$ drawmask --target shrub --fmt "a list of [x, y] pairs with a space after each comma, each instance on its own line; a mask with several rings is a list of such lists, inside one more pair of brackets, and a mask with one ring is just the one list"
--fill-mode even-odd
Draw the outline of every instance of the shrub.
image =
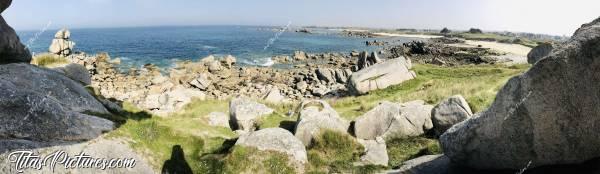
[[68, 64], [69, 62], [66, 58], [56, 55], [51, 54], [47, 53], [49, 54], [44, 54], [36, 55], [32, 60], [31, 64], [37, 65], [43, 67], [52, 67], [60, 65]]

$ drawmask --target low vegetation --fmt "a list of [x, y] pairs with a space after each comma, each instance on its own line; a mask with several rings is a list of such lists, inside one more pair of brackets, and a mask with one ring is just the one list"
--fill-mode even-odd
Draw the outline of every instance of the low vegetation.
[[373, 108], [381, 101], [406, 102], [416, 100], [424, 100], [426, 103], [434, 105], [440, 101], [450, 96], [459, 94], [464, 96], [472, 108], [473, 112], [478, 112], [483, 110], [489, 106], [494, 99], [497, 92], [507, 81], [511, 77], [522, 74], [530, 65], [470, 65], [454, 67], [443, 67], [432, 65], [426, 65], [416, 64], [413, 68], [418, 77], [399, 85], [389, 87], [383, 90], [374, 91], [367, 95], [337, 99], [328, 99], [329, 103], [339, 112], [342, 117], [351, 120], [365, 113]]
[[32, 58], [31, 64], [37, 65], [43, 67], [55, 67], [61, 65], [67, 64], [70, 62], [64, 57], [62, 57], [57, 55], [46, 53], [48, 54], [43, 54], [37, 55]]
[[[126, 103], [125, 108], [128, 112], [123, 116], [129, 118], [117, 130], [110, 133], [108, 137], [117, 137], [129, 140], [131, 146], [146, 157], [156, 170], [160, 171], [165, 161], [171, 159], [173, 147], [179, 145], [183, 151], [185, 159], [194, 173], [238, 173], [242, 172], [277, 173], [293, 173], [296, 169], [288, 165], [286, 157], [276, 153], [261, 154], [260, 163], [247, 159], [258, 159], [252, 155], [260, 154], [255, 149], [243, 147], [233, 147], [237, 135], [227, 128], [214, 127], [207, 124], [207, 114], [215, 111], [227, 113], [228, 109], [228, 101], [207, 100], [207, 101], [195, 101], [188, 105], [181, 111], [166, 117], [150, 116]], [[413, 69], [418, 74], [416, 79], [362, 96], [328, 99], [329, 103], [346, 119], [352, 120], [370, 110], [381, 101], [405, 102], [415, 100], [423, 100], [430, 104], [435, 104], [451, 95], [460, 94], [465, 96], [475, 113], [481, 111], [491, 104], [497, 92], [509, 78], [522, 73], [530, 66], [526, 65], [488, 65], [445, 67], [416, 64]], [[307, 150], [309, 161], [306, 171], [310, 173], [373, 173], [384, 168], [376, 166], [354, 166], [364, 149], [351, 136], [331, 131], [324, 131]], [[441, 153], [437, 140], [423, 137], [394, 139], [387, 140], [388, 154], [390, 158], [389, 168], [398, 167], [405, 161], [423, 155]], [[272, 114], [263, 118], [260, 122], [259, 128], [282, 127], [293, 131], [296, 119], [294, 112], [298, 104], [266, 104], [276, 111]], [[254, 168], [248, 171], [238, 171], [247, 167]]]

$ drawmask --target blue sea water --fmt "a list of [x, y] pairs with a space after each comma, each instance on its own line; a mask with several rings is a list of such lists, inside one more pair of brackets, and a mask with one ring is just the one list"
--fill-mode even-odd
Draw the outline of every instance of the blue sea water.
[[[112, 58], [121, 58], [123, 66], [138, 66], [149, 63], [155, 64], [161, 67], [171, 66], [177, 60], [196, 60], [211, 55], [233, 55], [238, 59], [238, 63], [246, 65], [269, 65], [272, 56], [285, 54], [290, 55], [296, 50], [300, 50], [312, 53], [337, 52], [349, 52], [353, 50], [374, 50], [378, 47], [367, 47], [364, 42], [370, 39], [346, 37], [339, 35], [339, 30], [331, 30], [323, 29], [313, 30], [314, 34], [297, 33], [293, 31], [284, 32], [265, 50], [267, 43], [279, 32], [272, 27], [234, 26], [190, 26], [188, 27], [152, 27], [128, 28], [80, 29], [71, 29], [71, 40], [76, 42], [75, 50], [92, 54], [103, 52], [108, 52]], [[22, 42], [28, 45], [32, 53], [42, 53], [47, 51], [56, 30], [48, 30], [46, 31], [18, 31]], [[395, 41], [410, 41], [409, 38], [397, 38], [391, 38]], [[35, 33], [41, 33], [37, 38]]]

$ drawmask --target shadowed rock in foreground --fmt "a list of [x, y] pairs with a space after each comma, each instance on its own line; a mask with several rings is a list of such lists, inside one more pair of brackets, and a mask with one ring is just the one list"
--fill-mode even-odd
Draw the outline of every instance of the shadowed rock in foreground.
[[600, 70], [600, 18], [577, 29], [572, 38], [555, 49], [550, 55], [539, 61], [527, 72], [520, 76], [511, 79], [498, 94], [495, 101], [489, 109], [449, 129], [440, 139], [445, 155], [457, 164], [480, 169], [522, 169], [531, 162], [531, 167], [566, 164], [578, 164], [600, 156], [600, 135], [598, 131], [600, 127]]
[[[0, 64], [12, 63], [25, 62], [29, 63], [31, 60], [31, 55], [26, 47], [20, 42], [19, 38], [13, 28], [8, 25], [1, 15], [0, 18]], [[0, 0], [0, 13], [9, 7], [12, 1], [13, 0]]]

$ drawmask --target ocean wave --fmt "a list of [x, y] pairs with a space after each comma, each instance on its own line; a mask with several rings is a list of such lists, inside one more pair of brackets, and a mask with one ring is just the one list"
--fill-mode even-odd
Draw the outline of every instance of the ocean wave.
[[206, 45], [202, 46], [202, 49], [207, 50], [211, 49], [215, 49], [218, 47], [213, 46]]
[[263, 58], [251, 60], [243, 59], [240, 62], [243, 64], [251, 65], [255, 66], [268, 67], [273, 66], [275, 63], [275, 61], [273, 61], [272, 57], [267, 57]]

